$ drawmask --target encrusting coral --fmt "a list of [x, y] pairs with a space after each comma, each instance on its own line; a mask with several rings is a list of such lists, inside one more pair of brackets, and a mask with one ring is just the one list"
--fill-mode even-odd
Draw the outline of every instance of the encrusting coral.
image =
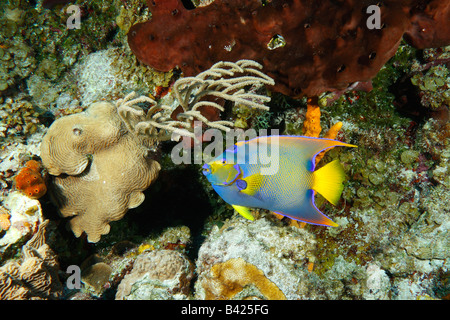
[[[160, 71], [169, 71], [178, 66], [186, 76], [192, 76], [207, 69], [218, 61], [236, 61], [244, 58], [254, 60], [264, 65], [264, 72], [275, 80], [274, 90], [292, 96], [317, 96], [326, 91], [343, 90], [358, 81], [370, 81], [394, 54], [404, 35], [407, 41], [420, 48], [445, 46], [450, 43], [450, 34], [448, 20], [450, 5], [445, 1], [436, 0], [424, 2], [419, 0], [359, 1], [352, 0], [315, 2], [300, 0], [279, 1], [241, 0], [232, 1], [216, 0], [209, 5], [189, 10], [178, 0], [153, 0], [147, 2], [152, 15], [151, 20], [134, 25], [128, 32], [128, 44], [139, 60]], [[380, 12], [379, 26], [368, 28], [369, 23], [373, 17], [368, 11], [370, 5], [377, 6]]]
[[220, 299], [221, 300], [227, 300], [232, 299], [242, 291], [246, 287], [255, 286], [260, 293], [267, 299], [272, 300], [285, 300], [286, 298], [282, 291], [272, 282], [266, 277], [262, 271], [252, 264], [247, 262], [241, 258], [233, 258], [221, 263], [216, 264], [211, 268], [209, 281], [202, 281], [203, 288], [205, 291], [205, 299], [210, 300]]
[[50, 189], [52, 197], [58, 205], [61, 215], [65, 217], [72, 217], [69, 223], [74, 234], [78, 237], [85, 231], [90, 242], [97, 242], [102, 234], [107, 234], [110, 228], [109, 222], [121, 219], [129, 208], [135, 208], [143, 202], [144, 198], [142, 191], [146, 189], [157, 176], [161, 165], [148, 157], [148, 150], [136, 136], [128, 132], [117, 113], [117, 107], [107, 102], [100, 102], [92, 105], [84, 112], [60, 118], [51, 125], [41, 144], [41, 156], [43, 164], [50, 174], [54, 176], [53, 183]]

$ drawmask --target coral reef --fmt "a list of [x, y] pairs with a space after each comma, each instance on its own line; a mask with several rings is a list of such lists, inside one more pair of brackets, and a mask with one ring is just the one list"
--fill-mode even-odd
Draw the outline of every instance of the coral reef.
[[185, 248], [191, 241], [191, 233], [189, 228], [185, 226], [181, 226], [177, 227], [168, 228], [165, 232], [163, 232], [159, 239], [160, 246], [165, 249], [173, 250], [178, 248], [181, 249]]
[[[0, 299], [341, 299], [449, 299], [450, 136], [449, 113], [449, 48], [416, 49], [449, 44], [449, 1], [390, 0], [386, 1], [222, 0], [192, 0], [197, 9], [185, 0], [74, 0], [4, 1], [0, 1], [0, 257]], [[332, 208], [317, 194], [316, 206], [331, 213], [339, 228], [327, 229], [301, 224], [263, 210], [254, 210], [254, 223], [234, 215], [233, 209], [216, 196], [195, 165], [175, 165], [170, 157], [175, 141], [180, 133], [193, 137], [193, 119], [225, 128], [279, 129], [281, 134], [333, 137], [359, 146], [350, 155], [333, 149], [324, 154], [325, 161], [339, 158], [348, 177], [340, 203]], [[47, 186], [50, 192], [37, 200], [13, 189], [25, 163], [48, 157], [49, 152], [41, 152], [52, 135], [56, 153], [48, 165], [53, 174]], [[72, 264], [81, 268], [81, 289], [67, 288], [65, 269]], [[381, 30], [366, 28], [368, 5], [379, 5], [381, 12]], [[80, 6], [81, 29], [66, 29], [68, 5]], [[135, 194], [145, 193], [145, 202], [123, 217], [129, 207], [144, 198], [129, 199], [135, 180], [143, 182]], [[88, 230], [88, 237], [73, 237], [58, 212], [73, 220], [77, 236]], [[159, 177], [149, 189], [159, 167], [148, 155], [162, 164]], [[162, 73], [143, 63], [139, 59], [156, 68], [176, 69]], [[53, 121], [58, 130], [48, 129]], [[116, 199], [123, 199], [118, 210]], [[181, 137], [189, 145], [193, 140]]]
[[[176, 0], [146, 1], [153, 15], [150, 21], [133, 25], [128, 34], [128, 43], [138, 59], [160, 71], [168, 71], [178, 66], [187, 77], [205, 70], [218, 61], [236, 61], [240, 59], [251, 59], [263, 64], [265, 73], [275, 80], [274, 90], [293, 96], [317, 96], [326, 91], [343, 90], [358, 81], [370, 81], [395, 53], [404, 33], [407, 40], [421, 48], [448, 45], [450, 41], [447, 21], [450, 10], [448, 3], [437, 0], [432, 1], [422, 6], [419, 1], [384, 1], [379, 7], [381, 14], [379, 28], [371, 29], [366, 26], [370, 15], [365, 12], [369, 4], [377, 5], [377, 1], [363, 2], [350, 0], [338, 2], [326, 1], [315, 3], [299, 0], [262, 2], [258, 0], [242, 0], [231, 2], [223, 0], [217, 0], [209, 5], [191, 10], [186, 9], [181, 1]], [[283, 39], [282, 45], [272, 46], [274, 38]]]
[[[429, 191], [426, 197], [421, 198], [419, 203], [420, 209], [427, 213], [425, 216], [420, 216], [418, 220], [413, 224], [409, 232], [402, 240], [400, 246], [404, 248], [408, 254], [422, 260], [435, 260], [433, 259], [443, 260], [448, 259], [450, 255], [449, 251], [450, 243], [450, 220], [447, 210], [442, 210], [443, 207], [447, 208], [450, 204], [450, 200], [447, 198], [449, 185], [445, 186], [441, 185]], [[410, 214], [414, 214], [414, 206], [404, 204], [403, 203], [400, 208], [403, 213]]]
[[[72, 104], [73, 108], [86, 107], [90, 105], [95, 94], [99, 94], [99, 90], [76, 84], [78, 80], [87, 85], [97, 85], [104, 89], [103, 93], [111, 93], [110, 97], [104, 96], [100, 98], [114, 99], [123, 94], [123, 90], [148, 88], [152, 88], [156, 85], [165, 85], [171, 77], [171, 73], [159, 73], [138, 62], [128, 47], [122, 45], [126, 35], [115, 21], [115, 17], [124, 13], [130, 18], [128, 23], [139, 22], [149, 16], [142, 0], [136, 0], [124, 2], [120, 0], [101, 0], [92, 1], [80, 0], [54, 7], [48, 7], [40, 1], [35, 2], [6, 0], [0, 3], [0, 24], [2, 31], [0, 38], [0, 60], [3, 64], [0, 68], [0, 95], [9, 96], [18, 89], [29, 94], [33, 105], [56, 114], [68, 112], [67, 100]], [[65, 28], [69, 15], [67, 8], [71, 5], [79, 6], [82, 22], [79, 30]], [[102, 70], [109, 76], [102, 78], [88, 71], [88, 65], [94, 71]], [[112, 81], [116, 86], [108, 90], [104, 87], [105, 81]], [[96, 54], [89, 58], [90, 53]], [[31, 127], [32, 122], [26, 121]]]
[[[328, 117], [334, 121], [341, 119], [344, 124], [343, 136], [361, 146], [351, 159], [342, 154], [338, 156], [345, 166], [350, 165], [351, 178], [343, 195], [344, 199], [340, 227], [324, 233], [317, 229], [317, 240], [322, 249], [316, 257], [314, 272], [331, 282], [335, 279], [343, 284], [342, 289], [332, 289], [339, 296], [345, 292], [352, 298], [416, 299], [423, 296], [442, 299], [446, 291], [436, 287], [445, 287], [441, 273], [448, 269], [443, 247], [449, 247], [446, 238], [448, 232], [447, 211], [448, 184], [439, 173], [447, 170], [447, 152], [449, 144], [449, 129], [431, 118], [419, 125], [389, 110], [393, 102], [382, 102], [381, 97], [390, 98], [383, 93], [373, 92], [356, 100], [339, 101], [329, 109]], [[373, 272], [375, 267], [366, 270], [371, 263], [383, 270], [375, 273], [379, 281], [377, 294], [372, 295], [365, 290], [372, 280], [367, 283], [367, 272]], [[360, 103], [378, 106], [371, 113], [358, 107]], [[390, 283], [387, 287], [384, 272], [388, 275]], [[336, 270], [347, 270], [336, 277]], [[341, 102], [346, 105], [346, 111], [342, 113]], [[434, 179], [432, 173], [436, 170], [438, 179]], [[374, 95], [380, 104], [373, 104]], [[329, 156], [336, 156], [336, 151], [332, 150]], [[377, 121], [381, 114], [384, 121]], [[383, 72], [390, 72], [387, 67]]]
[[35, 160], [30, 160], [25, 163], [25, 167], [21, 169], [15, 177], [15, 185], [16, 189], [22, 191], [24, 194], [33, 199], [37, 199], [41, 197], [46, 193], [47, 189], [44, 178], [41, 173], [42, 167], [41, 163]]
[[[90, 242], [98, 242], [100, 236], [109, 232], [109, 222], [121, 219], [127, 209], [136, 207], [142, 203], [144, 196], [141, 191], [145, 190], [156, 177], [161, 167], [156, 161], [146, 158], [150, 149], [156, 150], [158, 141], [170, 139], [173, 133], [180, 135], [193, 137], [193, 120], [197, 119], [209, 126], [227, 130], [232, 123], [208, 118], [203, 115], [207, 107], [220, 110], [225, 110], [218, 102], [201, 100], [210, 96], [243, 104], [255, 108], [268, 109], [262, 103], [271, 100], [266, 96], [254, 93], [247, 93], [243, 88], [249, 86], [259, 86], [265, 83], [272, 84], [272, 80], [259, 71], [261, 66], [253, 61], [243, 60], [236, 63], [220, 62], [204, 73], [192, 78], [184, 78], [175, 82], [173, 93], [181, 107], [182, 112], [177, 111], [177, 107], [156, 104], [153, 99], [143, 96], [136, 98], [134, 92], [117, 101], [115, 106], [106, 102], [95, 103], [84, 112], [60, 118], [51, 125], [43, 139], [41, 146], [41, 156], [44, 166], [54, 178], [54, 187], [51, 193], [63, 217], [71, 217], [70, 226], [77, 238], [85, 231]], [[151, 103], [146, 113], [138, 103]], [[124, 175], [129, 181], [123, 181]]]
[[[80, 43], [73, 43], [79, 36], [60, 26], [66, 18], [65, 10], [50, 12], [50, 14], [42, 14], [42, 8], [29, 2], [1, 1], [2, 14], [0, 18], [0, 22], [3, 31], [0, 40], [2, 46], [1, 55], [4, 62], [0, 71], [0, 93], [5, 94], [13, 90], [15, 86], [23, 86], [22, 82], [34, 73], [40, 75], [45, 79], [55, 80], [70, 64], [70, 58], [66, 57], [57, 62], [61, 55], [77, 55], [86, 48]], [[94, 27], [95, 23], [89, 22], [92, 31], [99, 29]], [[71, 53], [59, 49], [66, 47], [72, 49]]]
[[125, 276], [119, 285], [116, 295], [116, 300], [148, 300], [187, 299], [189, 292], [189, 288], [190, 282], [193, 277], [193, 268], [192, 264], [186, 256], [181, 253], [170, 250], [158, 250], [143, 253], [136, 258], [133, 268], [129, 274]]
[[[53, 113], [56, 118], [76, 112], [80, 112], [94, 102], [101, 100], [115, 100], [125, 92], [132, 90], [140, 91], [144, 88], [152, 88], [156, 86], [168, 86], [173, 73], [163, 73], [152, 70], [138, 62], [136, 58], [129, 49], [120, 47], [102, 50], [91, 53], [76, 61], [61, 79], [52, 80], [39, 73], [34, 74], [27, 79], [27, 88], [34, 104], [42, 109]], [[77, 79], [77, 85], [73, 84], [73, 79]]]
[[45, 231], [50, 220], [46, 220], [40, 224], [37, 232], [23, 247], [21, 263], [9, 262], [0, 268], [0, 299], [4, 300], [19, 299], [17, 300], [34, 299], [55, 299], [61, 296], [62, 292], [62, 285], [59, 280], [58, 275], [58, 271], [59, 267], [56, 255], [46, 243]]
[[54, 178], [50, 190], [62, 216], [71, 218], [69, 222], [71, 229], [78, 238], [85, 231], [90, 242], [97, 242], [102, 234], [107, 234], [110, 228], [109, 222], [121, 219], [128, 209], [137, 207], [143, 202], [144, 198], [142, 191], [146, 189], [157, 176], [161, 165], [148, 157], [148, 150], [137, 137], [127, 132], [117, 113], [117, 109], [112, 103], [100, 102], [92, 105], [84, 112], [60, 118], [54, 122], [43, 139], [41, 146], [41, 156], [43, 165]]

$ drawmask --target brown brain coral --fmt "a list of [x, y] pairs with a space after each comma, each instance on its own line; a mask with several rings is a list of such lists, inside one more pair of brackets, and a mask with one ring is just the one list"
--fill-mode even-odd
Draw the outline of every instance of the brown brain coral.
[[101, 235], [108, 234], [110, 229], [109, 222], [121, 219], [128, 209], [137, 207], [143, 202], [144, 198], [142, 191], [146, 189], [157, 176], [160, 169], [159, 163], [148, 158], [148, 150], [138, 137], [128, 132], [117, 114], [117, 107], [107, 102], [99, 102], [92, 105], [84, 112], [63, 117], [54, 122], [44, 137], [41, 146], [41, 157], [44, 166], [54, 178], [50, 190], [52, 198], [56, 203], [63, 217], [72, 217], [69, 224], [74, 234], [78, 237], [85, 231], [89, 242], [99, 242]]
[[13, 262], [9, 262], [0, 268], [0, 300], [46, 299], [55, 299], [61, 296], [62, 292], [62, 286], [58, 276], [59, 265], [57, 261], [56, 256], [49, 246], [46, 244], [45, 233], [49, 220], [45, 220], [40, 226], [36, 234], [22, 247], [22, 260], [20, 264]]

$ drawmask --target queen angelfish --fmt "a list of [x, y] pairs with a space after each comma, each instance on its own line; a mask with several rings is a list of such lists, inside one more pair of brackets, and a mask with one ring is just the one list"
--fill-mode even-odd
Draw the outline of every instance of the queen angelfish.
[[345, 176], [342, 166], [336, 159], [315, 171], [315, 158], [317, 154], [324, 150], [338, 146], [357, 147], [336, 140], [298, 136], [264, 136], [236, 143], [233, 149], [229, 149], [212, 161], [203, 166], [203, 173], [211, 184], [216, 192], [240, 214], [248, 219], [254, 220], [248, 208], [259, 208], [266, 209], [293, 219], [313, 224], [328, 226], [338, 226], [316, 207], [314, 198], [315, 192], [319, 193], [332, 204], [336, 205], [342, 193]]

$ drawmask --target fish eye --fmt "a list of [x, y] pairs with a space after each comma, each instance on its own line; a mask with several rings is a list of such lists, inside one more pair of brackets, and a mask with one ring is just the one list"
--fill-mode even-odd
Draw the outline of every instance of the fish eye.
[[224, 158], [222, 161], [222, 164], [226, 164], [226, 160]]

